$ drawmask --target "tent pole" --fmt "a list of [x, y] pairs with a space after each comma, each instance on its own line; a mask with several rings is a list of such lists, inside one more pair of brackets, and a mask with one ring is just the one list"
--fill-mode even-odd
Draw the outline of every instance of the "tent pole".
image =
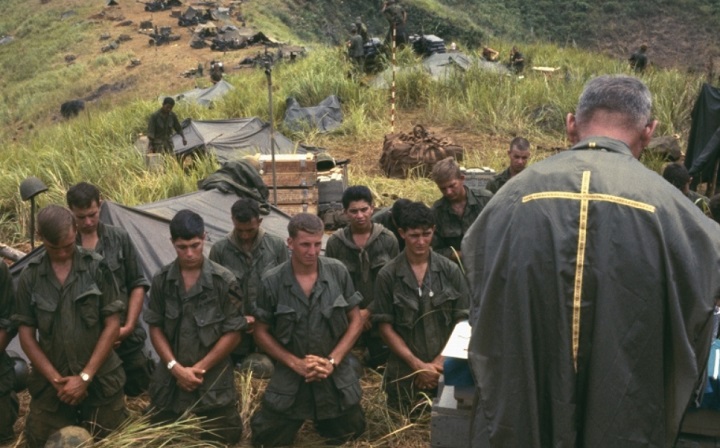
[[718, 171], [720, 167], [720, 156], [716, 161], [713, 176], [712, 183], [709, 189], [709, 194], [706, 196], [711, 197], [715, 194], [716, 184], [717, 186]]
[[271, 158], [272, 171], [273, 205], [277, 207], [277, 190], [276, 171], [275, 150], [274, 123], [272, 92], [272, 69], [270, 64], [266, 62], [265, 74], [267, 78], [268, 84], [269, 108], [269, 113], [270, 117], [269, 121], [270, 125]]

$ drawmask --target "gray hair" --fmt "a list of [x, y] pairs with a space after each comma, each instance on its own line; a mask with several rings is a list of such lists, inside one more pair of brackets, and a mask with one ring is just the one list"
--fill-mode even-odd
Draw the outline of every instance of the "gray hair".
[[651, 117], [652, 101], [651, 93], [645, 84], [637, 78], [623, 75], [605, 75], [594, 78], [587, 83], [580, 97], [575, 115], [578, 125], [583, 125], [591, 121], [594, 113], [601, 110], [624, 115], [628, 118], [628, 128], [632, 127], [640, 130], [647, 124]]

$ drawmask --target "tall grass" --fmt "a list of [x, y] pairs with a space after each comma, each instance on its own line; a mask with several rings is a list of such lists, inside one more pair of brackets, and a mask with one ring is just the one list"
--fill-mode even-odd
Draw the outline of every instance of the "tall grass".
[[[505, 146], [513, 136], [523, 135], [542, 147], [564, 146], [564, 118], [573, 108], [585, 82], [598, 73], [628, 73], [627, 63], [573, 49], [537, 43], [522, 49], [535, 64], [561, 68], [550, 77], [527, 69], [522, 78], [485, 71], [477, 66], [436, 81], [418, 67], [419, 59], [408, 49], [399, 52], [397, 80], [398, 117], [412, 114], [412, 121], [486, 137], [467, 150], [466, 165], [503, 169]], [[98, 184], [106, 198], [132, 205], [185, 193], [196, 189], [196, 181], [213, 171], [217, 166], [211, 159], [198, 160], [188, 172], [170, 159], [161, 173], [147, 173], [142, 156], [132, 148], [138, 134], [145, 131], [147, 118], [159, 105], [157, 101], [135, 101], [104, 112], [84, 112], [78, 118], [46, 128], [32, 130], [27, 141], [11, 144], [0, 151], [0, 237], [1, 241], [14, 242], [24, 239], [27, 233], [27, 206], [18, 197], [18, 184], [27, 176], [36, 175], [49, 185], [49, 192], [39, 197], [40, 205], [63, 202], [66, 189], [72, 184], [82, 180]], [[370, 87], [370, 76], [358, 81], [349, 75], [352, 69], [341, 51], [329, 48], [311, 52], [310, 56], [296, 62], [277, 65], [273, 70], [273, 122], [294, 139], [327, 147], [361, 160], [353, 172], [353, 183], [363, 182], [373, 186], [379, 193], [409, 190], [403, 196], [430, 201], [437, 194], [423, 181], [397, 182], [380, 178], [375, 164], [367, 159], [379, 159], [382, 135], [389, 130], [389, 89]], [[655, 70], [644, 77], [655, 98], [654, 114], [660, 121], [659, 134], [677, 134], [686, 139], [690, 125], [690, 111], [702, 81], [699, 76], [687, 75], [675, 70]], [[269, 120], [267, 80], [263, 70], [247, 69], [227, 78], [236, 88], [224, 100], [209, 108], [179, 103], [175, 110], [181, 118], [209, 119], [256, 116]], [[291, 132], [281, 126], [286, 99], [293, 96], [304, 106], [315, 105], [329, 95], [337, 95], [342, 101], [345, 120], [341, 127], [328, 135], [320, 135], [313, 131]], [[495, 47], [505, 54], [509, 45], [498, 41]], [[49, 75], [36, 81], [52, 85], [54, 77]], [[64, 68], [82, 73], [84, 67]], [[538, 151], [536, 159], [546, 156]]]

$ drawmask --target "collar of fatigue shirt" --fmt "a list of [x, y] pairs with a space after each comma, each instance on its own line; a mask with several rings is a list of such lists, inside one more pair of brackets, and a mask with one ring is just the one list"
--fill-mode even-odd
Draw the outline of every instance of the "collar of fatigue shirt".
[[601, 150], [633, 156], [633, 155], [629, 147], [625, 142], [607, 137], [594, 136], [585, 139], [570, 148], [570, 150]]
[[78, 272], [83, 272], [87, 270], [87, 267], [83, 261], [80, 247], [76, 246], [73, 256], [72, 267], [63, 285], [60, 285], [52, 268], [51, 261], [48, 255], [45, 253], [31, 261], [30, 264], [38, 264], [38, 274], [47, 278], [55, 286], [59, 289], [66, 287], [73, 283], [76, 277]]
[[250, 252], [246, 252], [243, 248], [241, 243], [238, 239], [234, 231], [232, 231], [228, 234], [228, 238], [231, 244], [237, 249], [241, 252], [249, 255], [255, 252], [255, 251], [261, 244], [266, 232], [263, 228], [259, 228], [256, 237], [253, 242]]
[[[400, 265], [396, 276], [403, 277], [404, 283], [412, 289], [417, 290], [421, 285], [418, 283], [407, 256], [403, 252], [403, 260]], [[431, 249], [428, 259], [428, 268], [425, 273], [425, 277], [422, 279], [424, 284], [429, 271], [430, 272], [440, 272], [441, 270], [439, 264], [436, 260], [437, 255]]]
[[167, 280], [175, 283], [180, 297], [184, 299], [194, 296], [195, 294], [203, 289], [211, 289], [213, 286], [212, 275], [214, 271], [210, 260], [205, 257], [203, 263], [201, 270], [201, 274], [194, 286], [187, 291], [185, 289], [178, 260], [176, 258], [168, 272]]
[[295, 296], [308, 306], [310, 305], [310, 299], [315, 296], [319, 296], [327, 287], [328, 280], [324, 274], [325, 268], [324, 270], [322, 257], [319, 256], [317, 266], [318, 271], [316, 281], [312, 288], [310, 296], [305, 296], [294, 274], [291, 260], [285, 263], [282, 269], [282, 282], [285, 287], [289, 288], [290, 293]]

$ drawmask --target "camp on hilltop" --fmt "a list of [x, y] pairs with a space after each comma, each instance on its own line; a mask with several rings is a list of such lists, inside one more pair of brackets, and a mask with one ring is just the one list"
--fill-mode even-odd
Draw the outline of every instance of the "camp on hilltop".
[[[652, 147], [640, 161], [660, 173], [668, 162], [680, 159], [693, 174], [699, 192], [711, 192], [719, 155], [717, 103], [716, 37], [705, 34], [703, 16], [712, 29], [717, 8], [689, 0], [681, 12], [675, 4], [654, 8], [631, 4], [558, 6], [560, 2], [508, 5], [496, 0], [481, 3], [401, 0], [408, 13], [409, 44], [395, 52], [383, 42], [389, 22], [380, 11], [383, 2], [292, 2], [279, 0], [205, 3], [179, 2], [166, 8], [164, 2], [98, 2], [58, 0], [40, 2], [28, 12], [18, 0], [10, 0], [6, 18], [0, 18], [0, 62], [7, 70], [1, 81], [6, 108], [0, 108], [0, 136], [7, 144], [0, 155], [0, 242], [28, 252], [31, 205], [18, 194], [20, 182], [33, 174], [49, 187], [35, 197], [37, 210], [52, 204], [64, 205], [67, 188], [83, 180], [97, 185], [103, 194], [100, 222], [125, 228], [138, 250], [143, 272], [148, 279], [177, 256], [169, 239], [168, 221], [181, 209], [189, 208], [203, 216], [208, 234], [204, 252], [234, 230], [229, 210], [247, 184], [234, 178], [205, 191], [199, 184], [241, 160], [253, 160], [267, 192], [262, 229], [287, 241], [289, 216], [302, 212], [321, 215], [325, 229], [323, 248], [334, 230], [348, 224], [341, 198], [347, 186], [368, 185], [377, 211], [387, 213], [399, 197], [431, 205], [443, 195], [430, 177], [433, 166], [449, 154], [460, 160], [467, 185], [482, 186], [508, 168], [508, 146], [515, 137], [526, 137], [531, 143], [529, 166], [568, 149], [564, 116], [573, 109], [584, 84], [597, 74], [634, 74], [626, 58], [634, 49], [647, 42], [649, 64], [640, 76], [654, 95], [653, 117], [661, 120]], [[416, 421], [386, 408], [381, 373], [365, 367], [360, 383], [367, 423], [366, 433], [346, 446], [474, 446], [469, 436], [474, 390], [445, 382], [435, 401], [424, 399], [425, 410]], [[150, 155], [139, 137], [147, 132], [147, 121], [166, 97], [173, 97], [184, 135], [173, 133], [171, 153]], [[152, 429], [138, 417], [148, 402], [147, 395], [128, 400], [133, 418], [124, 436], [148, 432], [147, 446], [160, 446], [178, 435], [178, 447], [195, 443], [202, 422]], [[242, 395], [238, 405], [245, 427], [239, 447], [251, 444], [250, 420], [269, 381], [236, 373], [234, 386]], [[719, 411], [704, 409], [686, 414], [683, 430], [688, 443], [717, 443]], [[350, 60], [347, 45], [358, 18], [367, 27], [363, 67]], [[325, 442], [309, 424], [298, 433], [297, 446], [319, 446]], [[524, 54], [526, 66], [520, 77], [507, 68], [513, 45]], [[15, 441], [20, 445], [30, 394], [23, 391]], [[498, 49], [498, 63], [482, 60], [482, 47]], [[77, 112], [61, 116], [61, 105], [78, 99]], [[608, 26], [603, 36], [585, 26], [599, 20]], [[211, 63], [224, 64], [220, 80], [210, 78]], [[124, 443], [122, 430], [100, 444]], [[719, 396], [716, 382], [709, 381], [708, 400]], [[30, 257], [10, 268], [17, 277]], [[28, 30], [43, 25], [44, 39]], [[667, 29], [681, 30], [676, 38], [660, 31]], [[22, 354], [17, 337], [9, 348]], [[382, 160], [383, 154], [394, 154], [399, 160]], [[149, 338], [145, 347], [157, 357]], [[272, 152], [277, 166], [272, 173]]]

